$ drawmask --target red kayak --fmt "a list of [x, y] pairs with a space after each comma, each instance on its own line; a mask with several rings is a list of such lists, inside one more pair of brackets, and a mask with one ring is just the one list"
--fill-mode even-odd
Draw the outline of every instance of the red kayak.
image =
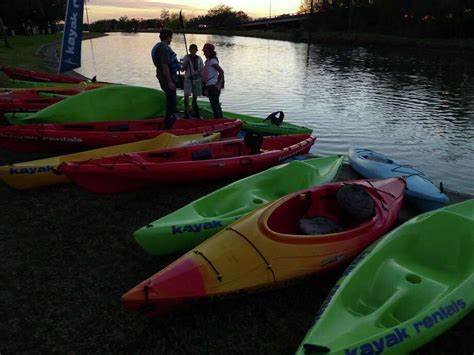
[[[382, 236], [393, 226], [401, 207], [406, 186], [404, 178], [392, 178], [383, 180], [367, 180], [338, 182], [309, 188], [286, 196], [245, 216], [190, 251], [156, 274], [136, 286], [122, 296], [122, 302], [127, 308], [153, 316], [182, 307], [205, 302], [231, 295], [242, 295], [284, 285], [292, 280], [342, 267], [346, 265], [368, 246]], [[204, 226], [188, 225], [188, 231]], [[183, 231], [176, 229], [176, 234]]]
[[43, 97], [37, 94], [20, 94], [22, 95], [15, 94], [0, 94], [0, 112], [4, 113], [9, 112], [34, 112], [40, 110], [60, 101], [64, 98], [56, 97]]
[[8, 126], [0, 127], [0, 147], [8, 150], [20, 152], [67, 151], [79, 151], [133, 142], [153, 138], [165, 132], [176, 135], [183, 135], [199, 133], [210, 133], [221, 132], [221, 138], [232, 137], [236, 136], [240, 130], [242, 124], [241, 120], [227, 119], [199, 120], [177, 119], [172, 129], [164, 130], [164, 119], [148, 119], [146, 120], [122, 121], [58, 124], [37, 124]]
[[0, 68], [10, 79], [31, 81], [42, 82], [70, 83], [79, 83], [85, 81], [80, 79], [50, 73], [42, 72], [27, 70], [12, 68]]
[[138, 153], [132, 153], [78, 162], [65, 163], [61, 164], [59, 170], [65, 174], [69, 179], [87, 190], [97, 193], [112, 193], [139, 189], [147, 186], [162, 185], [196, 181], [208, 180], [249, 175], [271, 167], [292, 156], [307, 153], [317, 139], [309, 135], [289, 135], [265, 137], [261, 143], [261, 147], [248, 145], [244, 139], [229, 140], [183, 147]]

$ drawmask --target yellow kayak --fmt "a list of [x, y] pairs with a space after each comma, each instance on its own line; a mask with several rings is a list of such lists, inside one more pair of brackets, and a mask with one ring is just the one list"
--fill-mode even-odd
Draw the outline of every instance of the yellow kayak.
[[63, 162], [81, 161], [93, 158], [110, 156], [125, 153], [155, 150], [216, 141], [220, 140], [220, 133], [208, 134], [197, 134], [178, 136], [166, 133], [164, 133], [154, 138], [137, 142], [107, 147], [77, 153], [8, 165], [0, 166], [0, 179], [12, 187], [18, 189], [27, 189], [70, 182], [68, 178], [56, 169]]

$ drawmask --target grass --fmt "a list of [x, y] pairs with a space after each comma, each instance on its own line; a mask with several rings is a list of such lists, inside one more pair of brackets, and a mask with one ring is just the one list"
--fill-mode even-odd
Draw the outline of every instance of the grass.
[[[41, 57], [35, 54], [39, 47], [45, 44], [58, 41], [61, 41], [62, 34], [59, 33], [51, 35], [19, 36], [9, 37], [8, 40], [10, 46], [9, 48], [5, 46], [3, 39], [0, 38], [0, 66], [10, 66], [23, 69], [42, 71], [48, 71], [48, 69]], [[0, 73], [0, 87], [9, 87], [8, 77], [2, 73]], [[102, 35], [95, 33], [84, 33], [83, 39], [93, 38]]]
[[[312, 277], [288, 287], [244, 298], [230, 299], [194, 307], [188, 311], [170, 314], [154, 320], [126, 311], [120, 306], [119, 298], [127, 290], [173, 261], [178, 256], [154, 257], [148, 255], [139, 248], [131, 236], [134, 230], [230, 182], [229, 180], [212, 183], [203, 183], [152, 189], [106, 196], [92, 194], [70, 184], [28, 191], [17, 191], [0, 183], [0, 247], [1, 253], [0, 276], [0, 352], [66, 352], [89, 353], [122, 352], [179, 353], [237, 353], [290, 354], [294, 352], [312, 323], [317, 310], [339, 276], [341, 270], [319, 277]], [[452, 329], [418, 351], [419, 354], [473, 354], [474, 315], [471, 314]], [[0, 150], [0, 165], [40, 158], [44, 155], [18, 154]], [[10, 54], [10, 58], [17, 58], [18, 62], [7, 63], [25, 68], [41, 69], [40, 62], [31, 67], [21, 61], [23, 56]], [[32, 56], [34, 46], [29, 39], [24, 39], [30, 49], [21, 52]], [[19, 50], [20, 41], [11, 43]]]
[[[125, 311], [118, 302], [121, 295], [140, 281], [153, 274], [174, 260], [178, 256], [152, 257], [142, 251], [133, 240], [132, 233], [138, 228], [229, 182], [222, 181], [148, 190], [105, 196], [89, 193], [73, 185], [54, 186], [30, 191], [17, 191], [0, 184], [2, 227], [0, 246], [2, 257], [0, 276], [2, 281], [0, 334], [3, 338], [0, 347], [2, 352], [96, 352], [219, 353], [257, 353], [288, 354], [293, 353], [309, 328], [317, 310], [339, 276], [340, 271], [319, 277], [313, 277], [289, 287], [240, 299], [218, 301], [209, 305], [196, 306], [189, 311], [172, 314], [153, 320]], [[419, 354], [470, 354], [474, 346], [472, 338], [474, 319], [471, 315], [445, 334], [420, 350]], [[0, 151], [1, 164], [41, 157]]]

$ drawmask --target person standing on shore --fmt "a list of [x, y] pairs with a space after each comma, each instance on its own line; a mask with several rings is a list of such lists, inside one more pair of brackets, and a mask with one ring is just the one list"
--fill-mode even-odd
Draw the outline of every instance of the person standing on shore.
[[216, 54], [214, 45], [210, 43], [206, 43], [202, 49], [206, 59], [205, 65], [201, 71], [201, 78], [205, 86], [204, 95], [208, 96], [213, 112], [215, 118], [222, 118], [223, 116], [221, 106], [219, 99], [222, 86], [224, 79], [224, 71], [220, 66]]
[[197, 97], [201, 95], [202, 92], [201, 79], [200, 73], [204, 65], [201, 57], [197, 55], [198, 48], [196, 44], [191, 44], [189, 47], [190, 54], [186, 55], [183, 59], [182, 68], [181, 70], [185, 70], [184, 81], [184, 104], [185, 110], [184, 115], [185, 119], [190, 117], [189, 112], [189, 97], [192, 93], [192, 112], [191, 114], [193, 117], [200, 118], [198, 105], [197, 104]]
[[175, 52], [171, 49], [170, 45], [172, 40], [173, 32], [168, 29], [162, 29], [159, 36], [161, 41], [156, 44], [152, 49], [151, 54], [153, 62], [156, 68], [156, 76], [159, 81], [160, 85], [166, 96], [166, 112], [164, 129], [171, 129], [176, 119], [175, 115], [177, 110], [176, 93], [177, 73], [180, 69], [180, 65]]

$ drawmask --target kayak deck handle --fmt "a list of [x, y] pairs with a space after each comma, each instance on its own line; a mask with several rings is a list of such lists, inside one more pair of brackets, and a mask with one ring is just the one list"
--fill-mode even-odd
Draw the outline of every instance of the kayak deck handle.
[[222, 282], [222, 276], [209, 259], [201, 252], [197, 250], [193, 250], [194, 254], [201, 256], [211, 267], [216, 274], [216, 277], [219, 282]]
[[273, 280], [275, 285], [276, 285], [276, 277], [271, 265], [265, 257], [256, 246], [252, 243], [250, 239], [248, 238], [243, 234], [237, 230], [231, 227], [227, 227], [226, 230], [228, 230], [232, 231], [247, 241], [260, 256], [264, 261], [266, 265], [268, 270], [272, 273]]
[[332, 350], [327, 347], [314, 344], [307, 343], [303, 345], [305, 355], [306, 354], [325, 354], [330, 352]]

